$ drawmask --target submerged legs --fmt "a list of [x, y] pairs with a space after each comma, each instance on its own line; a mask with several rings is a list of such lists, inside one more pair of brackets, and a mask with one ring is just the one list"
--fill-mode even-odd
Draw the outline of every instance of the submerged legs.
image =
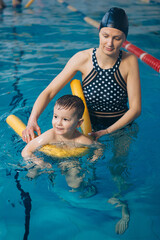
[[114, 207], [122, 207], [122, 218], [117, 222], [115, 230], [117, 234], [123, 234], [126, 230], [128, 227], [129, 222], [130, 218], [129, 210], [128, 207], [127, 203], [124, 202], [119, 200], [120, 199], [115, 198], [111, 198], [107, 201], [112, 204], [118, 204]]

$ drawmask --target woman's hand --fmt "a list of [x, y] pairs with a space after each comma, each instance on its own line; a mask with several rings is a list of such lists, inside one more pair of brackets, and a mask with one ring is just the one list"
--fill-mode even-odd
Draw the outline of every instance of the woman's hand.
[[28, 143], [33, 139], [36, 137], [36, 136], [34, 132], [35, 130], [38, 134], [38, 136], [41, 135], [41, 130], [37, 123], [38, 122], [31, 122], [33, 123], [29, 123], [26, 128], [22, 133], [22, 137], [23, 141], [26, 141], [24, 142]]
[[106, 130], [102, 130], [95, 132], [91, 132], [89, 135], [93, 137], [95, 141], [96, 139], [96, 141], [102, 136], [108, 134], [108, 131]]

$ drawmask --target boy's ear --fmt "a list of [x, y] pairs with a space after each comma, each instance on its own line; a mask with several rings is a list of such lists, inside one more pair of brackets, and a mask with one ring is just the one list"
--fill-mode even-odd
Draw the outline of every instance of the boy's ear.
[[83, 119], [79, 119], [77, 126], [77, 128], [79, 128], [83, 122], [85, 120]]

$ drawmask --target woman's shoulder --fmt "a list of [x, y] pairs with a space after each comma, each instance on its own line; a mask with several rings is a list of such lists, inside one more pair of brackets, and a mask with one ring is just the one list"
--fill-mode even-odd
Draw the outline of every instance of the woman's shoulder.
[[133, 75], [133, 72], [138, 74], [139, 70], [138, 64], [138, 60], [136, 56], [133, 54], [129, 52], [127, 52], [123, 50], [122, 51], [122, 58], [121, 63], [119, 68], [122, 76], [125, 82], [127, 83], [128, 82], [128, 78], [132, 73]]
[[138, 60], [136, 56], [136, 55], [133, 54], [129, 52], [127, 52], [123, 50], [122, 51], [122, 61], [126, 62], [128, 62], [126, 63], [131, 62], [131, 63], [137, 61]]
[[122, 49], [122, 59], [120, 67], [121, 72], [123, 76], [127, 76], [129, 72], [133, 70], [134, 68], [134, 71], [138, 71], [138, 58], [133, 54], [129, 52], [123, 51]]
[[89, 63], [90, 63], [92, 58], [92, 54], [93, 48], [91, 49], [89, 49], [77, 52], [69, 61], [68, 64], [74, 68], [76, 68], [76, 70], [83, 72], [84, 72], [84, 70]]
[[73, 58], [84, 61], [87, 60], [89, 60], [92, 55], [93, 49], [94, 48], [90, 48], [90, 49], [83, 50], [76, 53], [73, 57]]

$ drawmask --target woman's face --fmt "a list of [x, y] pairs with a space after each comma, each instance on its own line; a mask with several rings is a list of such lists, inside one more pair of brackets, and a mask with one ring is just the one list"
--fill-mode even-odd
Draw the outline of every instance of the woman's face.
[[117, 29], [113, 28], [105, 27], [101, 29], [99, 33], [100, 42], [100, 46], [99, 46], [102, 51], [106, 54], [112, 56], [117, 56], [119, 53], [120, 48], [121, 48], [123, 43], [126, 39], [125, 34], [121, 31]]

